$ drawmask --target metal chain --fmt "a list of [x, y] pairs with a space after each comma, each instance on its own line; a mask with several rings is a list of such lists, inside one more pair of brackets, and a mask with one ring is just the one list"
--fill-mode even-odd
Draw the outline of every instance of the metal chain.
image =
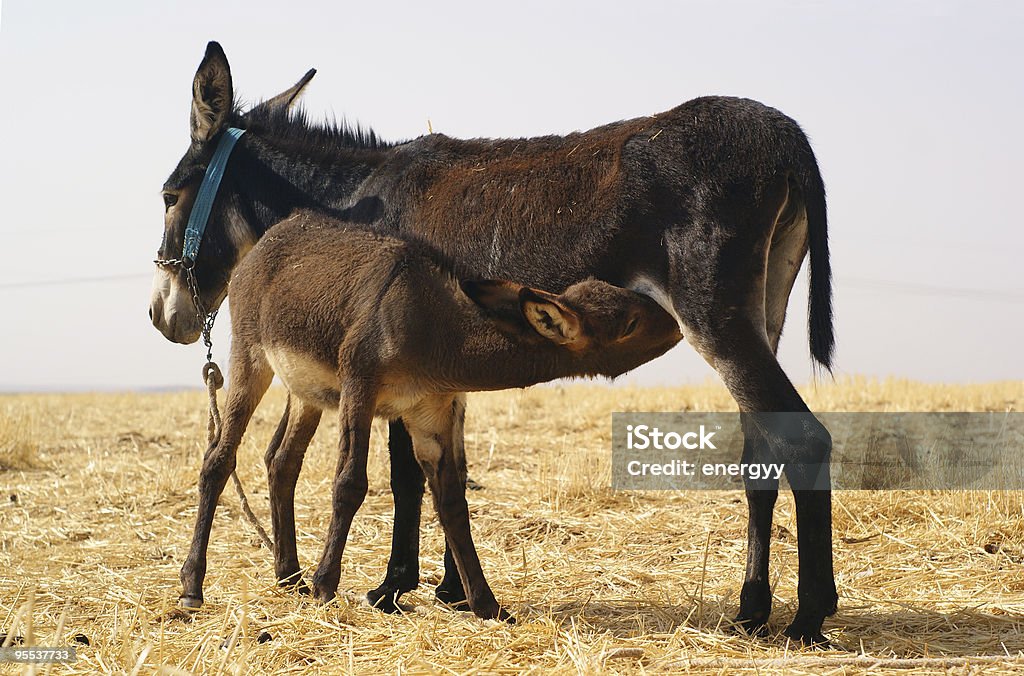
[[212, 330], [217, 314], [217, 310], [207, 313], [204, 308], [201, 301], [198, 286], [194, 272], [194, 266], [186, 266], [185, 269], [187, 282], [191, 292], [193, 301], [197, 312], [197, 316], [202, 326], [202, 336], [203, 342], [207, 349], [207, 363], [211, 363], [213, 350], [211, 334]]
[[185, 262], [181, 259], [157, 259], [153, 261], [157, 266], [162, 267], [185, 267]]

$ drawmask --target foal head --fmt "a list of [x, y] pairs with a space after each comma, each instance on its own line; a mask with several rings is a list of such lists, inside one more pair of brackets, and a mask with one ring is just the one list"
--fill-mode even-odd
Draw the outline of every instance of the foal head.
[[678, 323], [656, 302], [644, 295], [594, 279], [588, 279], [571, 286], [559, 295], [502, 280], [464, 281], [462, 287], [467, 296], [483, 309], [502, 330], [524, 341], [562, 348], [577, 363], [580, 375], [600, 375], [615, 377], [663, 354], [683, 338]]

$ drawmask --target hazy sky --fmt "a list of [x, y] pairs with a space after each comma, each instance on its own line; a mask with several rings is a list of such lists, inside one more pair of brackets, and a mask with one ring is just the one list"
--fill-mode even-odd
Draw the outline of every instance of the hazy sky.
[[[762, 100], [797, 119], [812, 139], [828, 188], [838, 334], [837, 373], [953, 381], [1023, 379], [1024, 287], [1024, 225], [1019, 207], [1024, 186], [1024, 78], [1024, 3], [927, 2], [502, 2], [39, 2], [3, 0], [0, 18], [0, 311], [0, 389], [99, 389], [197, 384], [203, 348], [170, 344], [148, 323], [151, 265], [162, 229], [161, 185], [187, 146], [191, 80], [208, 40], [220, 40], [231, 63], [236, 92], [249, 102], [278, 93], [313, 65], [319, 70], [304, 101], [315, 117], [335, 115], [370, 125], [386, 139], [411, 138], [433, 129], [454, 136], [522, 136], [575, 130], [664, 110], [704, 93], [740, 95]], [[701, 381], [713, 372], [685, 344], [631, 377], [645, 384]], [[796, 287], [781, 351], [784, 367], [797, 383], [809, 379], [803, 284]], [[229, 332], [225, 315], [215, 331], [217, 357], [226, 358]], [[34, 282], [119, 276], [119, 280], [41, 286]]]

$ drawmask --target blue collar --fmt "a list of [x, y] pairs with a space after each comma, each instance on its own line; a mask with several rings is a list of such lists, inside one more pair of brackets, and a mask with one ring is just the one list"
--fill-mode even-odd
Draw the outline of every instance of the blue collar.
[[231, 127], [227, 129], [223, 134], [208, 166], [191, 211], [185, 233], [181, 260], [184, 266], [189, 268], [194, 265], [213, 204], [223, 177], [229, 157], [239, 138], [244, 134], [245, 130]]

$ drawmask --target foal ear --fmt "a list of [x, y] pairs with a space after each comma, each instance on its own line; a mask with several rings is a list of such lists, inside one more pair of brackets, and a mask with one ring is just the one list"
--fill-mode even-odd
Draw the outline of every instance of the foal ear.
[[509, 320], [517, 320], [520, 312], [519, 294], [523, 286], [512, 282], [503, 280], [465, 280], [460, 282], [461, 289], [474, 303], [494, 317]]
[[558, 301], [556, 297], [548, 293], [524, 287], [520, 293], [520, 306], [522, 314], [533, 329], [543, 337], [557, 344], [573, 348], [583, 347], [582, 321], [578, 314]]
[[523, 286], [512, 282], [503, 280], [466, 280], [459, 283], [463, 291], [484, 313], [499, 329], [514, 335], [519, 335], [530, 330], [524, 324], [520, 309], [519, 294]]
[[281, 93], [255, 106], [253, 110], [262, 110], [272, 112], [287, 110], [293, 105], [317, 72], [315, 68], [309, 70], [295, 85]]
[[221, 47], [217, 42], [209, 42], [205, 55], [194, 77], [192, 89], [193, 96], [190, 120], [191, 137], [194, 144], [200, 144], [210, 139], [225, 127], [233, 105], [233, 90], [229, 64]]

